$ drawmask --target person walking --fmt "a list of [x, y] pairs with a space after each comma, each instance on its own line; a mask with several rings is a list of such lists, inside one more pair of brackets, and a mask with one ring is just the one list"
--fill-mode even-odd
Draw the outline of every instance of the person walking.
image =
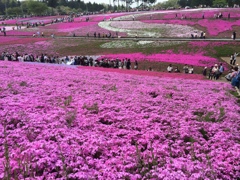
[[234, 58], [234, 54], [231, 54], [230, 59], [230, 63], [232, 66]]
[[236, 59], [239, 53], [237, 53], [235, 52], [233, 56], [232, 66], [233, 65], [237, 64], [236, 63]]
[[219, 70], [219, 77], [223, 74], [224, 70], [224, 68], [222, 64], [223, 63], [220, 63]]
[[236, 32], [234, 31], [232, 35], [232, 39], [235, 40], [236, 38]]
[[138, 64], [137, 60], [135, 60], [134, 65], [134, 69], [137, 70], [138, 68]]
[[216, 63], [212, 69], [213, 77], [216, 81], [219, 77], [219, 68], [217, 64]]
[[206, 77], [207, 73], [207, 67], [204, 67], [203, 72], [202, 70], [202, 75]]
[[203, 31], [203, 39], [205, 39], [206, 35], [205, 31], [204, 33]]
[[131, 62], [129, 58], [127, 61], [126, 67], [129, 71], [131, 68]]
[[6, 35], [6, 29], [7, 28], [3, 27], [3, 30], [2, 30], [4, 34], [5, 37]]

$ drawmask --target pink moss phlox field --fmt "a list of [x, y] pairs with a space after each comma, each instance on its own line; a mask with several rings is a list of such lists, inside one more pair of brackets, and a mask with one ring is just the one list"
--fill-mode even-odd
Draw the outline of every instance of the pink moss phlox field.
[[240, 176], [239, 167], [240, 158], [239, 129], [240, 119], [238, 113], [240, 109], [233, 96], [228, 92], [231, 88], [230, 84], [211, 81], [175, 79], [143, 76], [87, 70], [83, 69], [50, 65], [5, 62], [0, 61], [0, 80], [1, 84], [0, 99], [0, 145], [0, 179], [4, 178], [4, 171], [3, 162], [7, 163], [4, 155], [7, 151], [9, 155], [10, 169], [9, 173], [16, 179], [94, 179], [107, 180], [130, 179], [181, 179], [185, 180], [206, 179], [236, 179]]
[[43, 28], [46, 29], [53, 29], [58, 31], [59, 32], [71, 32], [75, 30], [81, 29], [82, 27], [94, 25], [98, 23], [99, 22], [71, 22], [67, 23], [60, 23], [54, 24]]
[[85, 21], [87, 17], [88, 18], [89, 18], [90, 23], [91, 21], [94, 22], [99, 22], [108, 20], [118, 17], [126, 15], [128, 13], [108, 13], [110, 14], [106, 14], [92, 15], [86, 16], [88, 15], [86, 15], [74, 18], [74, 21]]
[[[7, 36], [9, 35], [14, 36], [32, 36], [32, 34], [34, 33], [23, 30], [11, 30], [6, 32]], [[2, 33], [0, 33], [0, 36], [4, 36], [4, 34]]]
[[239, 26], [240, 24], [240, 20], [232, 21], [228, 21], [220, 19], [210, 19], [212, 20], [207, 19], [203, 19], [196, 21], [198, 22], [187, 20], [179, 20], [171, 19], [169, 20], [144, 20], [143, 22], [147, 23], [151, 23], [172, 24], [189, 25], [199, 25], [206, 28], [208, 32], [208, 34], [212, 36], [216, 36], [220, 33], [227, 31], [232, 31], [233, 26]]
[[168, 54], [156, 54], [146, 55], [141, 53], [121, 54], [114, 54], [104, 55], [99, 58], [99, 59], [103, 58], [107, 58], [114, 59], [118, 58], [122, 60], [126, 58], [133, 60], [144, 61], [144, 60], [158, 62], [165, 62], [183, 64], [187, 64], [197, 66], [211, 66], [216, 63], [217, 63], [217, 60], [216, 59], [211, 57], [205, 56], [201, 53], [191, 54], [185, 54], [181, 53], [177, 54], [172, 53], [172, 51], [170, 51], [166, 53]]
[[[104, 34], [111, 32], [112, 36], [115, 36], [116, 34], [116, 32], [114, 31], [110, 31], [102, 28], [97, 25], [99, 24], [91, 24], [93, 25], [83, 27], [73, 32], [77, 33], [75, 34], [81, 36], [86, 36], [86, 35], [88, 32], [90, 36], [93, 36], [96, 31], [97, 34], [100, 33], [102, 37], [103, 33]], [[118, 32], [118, 36], [126, 37], [127, 35], [127, 33], [122, 32]]]
[[0, 43], [0, 52], [4, 52], [13, 53], [17, 52], [22, 55], [26, 53], [28, 54], [32, 54], [36, 56], [38, 55], [38, 56], [42, 54], [43, 53], [50, 55], [55, 55], [57, 54], [53, 46], [52, 41], [46, 38], [16, 38], [10, 37], [6, 36], [8, 37], [3, 37], [1, 38], [5, 41], [2, 43]]
[[2, 37], [0, 43], [0, 44], [4, 45], [8, 44], [6, 45], [11, 44], [13, 45], [18, 44], [24, 44], [22, 45], [29, 43], [37, 42], [39, 41], [43, 42], [43, 41], [47, 43], [47, 40], [49, 39], [45, 38], [25, 38], [15, 37], [5, 36], [7, 37]]
[[10, 37], [6, 36], [8, 37], [2, 37], [0, 41], [0, 44], [6, 45], [4, 44], [14, 43], [22, 38], [16, 37]]
[[185, 16], [185, 14], [187, 18], [201, 19], [204, 14], [204, 18], [214, 18], [214, 14], [219, 14], [221, 12], [223, 16], [223, 18], [227, 18], [229, 13], [230, 13], [230, 18], [239, 18], [240, 16], [239, 10], [238, 9], [228, 8], [220, 9], [222, 8], [216, 8], [218, 9], [207, 10], [197, 11], [197, 12], [189, 10], [177, 11], [176, 11], [173, 13], [169, 13], [164, 15], [163, 18], [166, 19], [171, 19], [176, 18], [176, 13], [178, 17], [177, 17], [178, 19], [182, 17], [182, 15]]
[[117, 13], [113, 14], [107, 14], [103, 15], [89, 16], [90, 20], [91, 21], [95, 21], [100, 22], [104, 20], [111, 20], [109, 19], [114, 18], [125, 15], [127, 13]]
[[199, 25], [203, 27], [207, 28], [209, 35], [216, 36], [220, 33], [227, 31], [232, 31], [233, 26], [240, 26], [240, 20], [234, 21], [228, 21], [220, 19], [214, 20], [210, 20], [204, 19], [199, 21], [198, 20], [198, 25]]
[[[114, 36], [116, 32], [112, 31], [109, 31], [98, 26], [98, 22], [94, 21], [89, 21], [91, 22], [70, 22], [54, 24], [49, 26], [39, 28], [44, 31], [45, 29], [49, 30], [53, 30], [56, 35], [62, 32], [67, 33], [67, 35], [72, 35], [74, 32], [76, 36], [86, 36], [88, 32], [90, 36], [93, 36], [94, 32], [102, 34], [105, 33], [111, 32]], [[126, 33], [118, 33], [119, 36], [126, 36]]]
[[12, 25], [16, 25], [16, 23], [21, 23], [21, 21], [29, 20], [31, 18], [20, 18], [18, 19], [11, 19], [3, 21], [0, 21], [0, 24], [5, 23], [3, 24], [7, 24], [10, 25], [8, 24]]
[[62, 16], [47, 16], [45, 17], [33, 17], [21, 18], [11, 19], [3, 21], [0, 21], [0, 24], [4, 23], [8, 25], [16, 25], [18, 23], [20, 26], [22, 22], [23, 22], [25, 26], [27, 22], [29, 23], [33, 23], [40, 22], [49, 23], [54, 19], [61, 17]]
[[165, 24], [165, 23], [169, 24], [173, 24], [188, 25], [195, 25], [196, 23], [192, 21], [184, 20], [172, 19], [168, 19], [170, 20], [144, 20], [141, 22], [148, 23], [156, 23]]

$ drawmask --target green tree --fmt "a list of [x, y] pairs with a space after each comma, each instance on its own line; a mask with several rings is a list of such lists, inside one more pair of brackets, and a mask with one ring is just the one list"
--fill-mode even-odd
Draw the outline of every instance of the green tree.
[[27, 1], [27, 7], [28, 13], [30, 13], [36, 15], [40, 15], [45, 14], [46, 11], [47, 13], [48, 7], [45, 3], [44, 3], [37, 1], [29, 0], [31, 1]]
[[[67, 0], [59, 0], [59, 6], [67, 6]], [[76, 1], [80, 3], [81, 1], [80, 0]]]
[[198, 6], [201, 2], [198, 1], [200, 0], [191, 0], [190, 6], [193, 7], [194, 7]]
[[235, 4], [240, 5], [240, 0], [226, 0], [226, 2], [227, 2], [229, 7], [233, 7], [234, 5]]
[[216, 7], [222, 7], [227, 5], [227, 4], [226, 0], [214, 0], [213, 2], [213, 6]]
[[175, 7], [175, 9], [178, 5], [178, 0], [169, 0], [167, 1], [162, 3], [161, 6], [165, 8], [171, 7]]
[[191, 6], [192, 7], [201, 5], [212, 6], [213, 0], [178, 0], [178, 2], [179, 6], [183, 7], [187, 6]]
[[21, 7], [10, 7], [12, 8], [8, 8], [7, 11], [9, 15], [17, 15], [15, 16], [22, 14], [22, 10]]
[[179, 6], [184, 7], [187, 5], [187, 1], [185, 0], [179, 0], [178, 2]]
[[52, 8], [52, 15], [53, 13], [53, 8], [55, 8], [58, 4], [58, 0], [47, 0], [47, 5]]
[[157, 0], [149, 0], [149, 3], [154, 4], [156, 1]]
[[58, 13], [63, 15], [64, 14], [70, 14], [72, 9], [73, 8], [71, 8], [67, 6], [58, 6], [57, 9]]

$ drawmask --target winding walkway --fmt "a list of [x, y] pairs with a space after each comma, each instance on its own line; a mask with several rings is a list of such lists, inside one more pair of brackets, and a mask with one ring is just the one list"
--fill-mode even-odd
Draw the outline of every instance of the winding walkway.
[[[215, 38], [211, 37], [203, 39], [199, 38], [190, 38], [184, 37], [180, 38], [176, 37], [123, 37], [117, 38], [118, 37], [105, 38], [100, 37], [102, 38], [95, 37], [97, 38], [90, 36], [91, 37], [83, 36], [74, 36], [76, 37], [70, 36], [56, 36], [53, 38], [61, 39], [78, 39], [97, 40], [105, 40], [114, 41], [112, 40], [119, 41], [127, 40], [146, 41], [187, 41], [185, 42], [194, 41], [201, 41], [199, 42], [206, 41], [214, 41], [233, 42], [240, 42], [240, 38], [238, 39], [233, 40], [229, 38]], [[15, 37], [28, 38], [32, 38], [32, 36], [30, 35], [8, 35], [5, 37]], [[51, 36], [44, 36], [44, 38], [52, 38]], [[3, 34], [2, 36], [0, 35], [1, 38], [4, 38]]]

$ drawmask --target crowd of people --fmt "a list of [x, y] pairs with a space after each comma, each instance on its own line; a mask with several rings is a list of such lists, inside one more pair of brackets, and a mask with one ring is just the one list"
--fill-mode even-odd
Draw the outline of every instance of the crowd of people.
[[[194, 70], [193, 66], [188, 66], [186, 63], [183, 67], [183, 71], [182, 72], [186, 74], [193, 74], [194, 72]], [[167, 68], [167, 70], [170, 74], [171, 72], [180, 73], [181, 72], [179, 68], [178, 67], [178, 66], [173, 67], [172, 63], [171, 65], [170, 63]]]
[[196, 38], [205, 39], [206, 37], [206, 33], [202, 31], [201, 30], [200, 35], [196, 30], [195, 32], [191, 34], [191, 38], [193, 39]]
[[6, 29], [7, 28], [3, 27], [1, 29], [0, 27], [0, 32], [5, 34], [3, 35], [6, 36]]
[[[27, 22], [26, 24], [26, 28], [35, 27], [41, 26], [45, 26], [45, 25], [44, 21], [40, 22], [36, 22], [32, 23]], [[15, 25], [18, 26], [18, 24]]]
[[220, 65], [216, 64], [215, 65], [210, 67], [209, 70], [209, 72], [206, 66], [205, 68], [204, 68], [202, 73], [205, 77], [207, 74], [207, 70], [208, 72], [208, 78], [212, 80], [212, 79], [217, 80], [219, 79], [224, 72], [224, 68], [222, 63], [218, 64]]
[[[176, 20], [179, 16], [181, 20], [182, 19], [190, 19], [191, 21], [192, 18], [191, 13], [188, 17], [186, 14], [177, 14], [176, 12], [175, 16]], [[213, 16], [214, 19], [220, 19], [224, 18], [224, 16], [222, 12], [218, 12], [220, 13], [215, 13]], [[231, 17], [231, 15], [229, 11], [227, 15], [225, 15], [227, 19], [230, 19]], [[207, 18], [205, 17], [205, 13], [203, 12], [201, 16], [198, 17], [203, 19]]]
[[[202, 72], [202, 73], [204, 76], [208, 76], [209, 79], [218, 80], [223, 75], [225, 70], [223, 65], [222, 63], [218, 64], [220, 65], [216, 64], [215, 65], [210, 67], [208, 71], [208, 68], [206, 67], [205, 66]], [[227, 81], [231, 82], [232, 86], [240, 88], [240, 67], [237, 63], [236, 65], [232, 65], [230, 69], [227, 73], [225, 73], [226, 75], [224, 76]]]
[[17, 52], [12, 54], [7, 52], [3, 52], [0, 59], [3, 60], [11, 61], [28, 62], [50, 63], [60, 64], [73, 65], [91, 66], [98, 67], [114, 68], [123, 69], [133, 69], [137, 70], [138, 68], [138, 62], [136, 59], [133, 64], [130, 59], [125, 58], [121, 60], [122, 59], [96, 58], [84, 56], [67, 56], [63, 57], [55, 56], [49, 56], [46, 54], [42, 54], [38, 56], [35, 56], [31, 54], [27, 54], [21, 55]]
[[232, 66], [228, 73], [225, 77], [227, 80], [231, 82], [232, 86], [237, 87], [240, 89], [240, 67], [237, 63], [235, 66]]
[[229, 81], [231, 81], [231, 84], [234, 86], [238, 86], [236, 87], [240, 88], [240, 68], [239, 64], [236, 64], [236, 60], [239, 53], [235, 52], [236, 53], [231, 54], [230, 58], [230, 62], [231, 68], [227, 75], [224, 77]]
[[[113, 35], [113, 33], [109, 31], [110, 32], [101, 32], [103, 33], [98, 32], [94, 32], [93, 35], [94, 38], [115, 38], [115, 37], [119, 38], [118, 32], [115, 32]], [[88, 31], [87, 36], [88, 37], [90, 37], [90, 33]]]
[[[209, 67], [211, 68], [205, 67], [203, 68], [202, 73], [203, 76], [206, 77], [211, 80], [217, 80], [221, 77], [223, 77], [223, 74], [226, 74], [225, 77], [227, 81], [230, 81], [233, 86], [237, 86], [239, 89], [240, 79], [240, 66], [237, 64], [232, 64], [231, 68], [228, 72], [227, 74], [223, 72], [225, 71], [224, 67], [222, 63], [218, 64], [214, 64], [216, 65]], [[184, 73], [187, 74], [193, 74], [194, 72], [194, 68], [192, 65], [190, 66], [186, 64], [185, 64], [182, 69], [183, 74]], [[171, 64], [169, 64], [167, 68], [167, 72], [172, 73], [172, 72], [176, 73], [180, 73], [181, 71], [178, 67], [179, 66], [174, 66]], [[236, 59], [236, 52], [235, 54], [234, 53]]]
[[230, 65], [235, 65], [236, 63], [236, 59], [239, 53], [235, 52], [234, 54], [231, 54], [230, 59]]

